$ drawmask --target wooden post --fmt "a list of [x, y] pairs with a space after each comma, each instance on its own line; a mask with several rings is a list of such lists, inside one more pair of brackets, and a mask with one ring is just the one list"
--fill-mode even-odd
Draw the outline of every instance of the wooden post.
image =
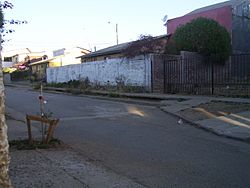
[[28, 128], [28, 132], [29, 142], [31, 145], [33, 141], [32, 139], [31, 126], [31, 120], [36, 121], [43, 123], [44, 123], [44, 124], [49, 126], [48, 131], [46, 137], [46, 139], [42, 141], [47, 144], [48, 144], [51, 139], [53, 136], [54, 131], [57, 125], [58, 125], [59, 119], [48, 119], [40, 116], [30, 115], [26, 115], [27, 124]]
[[59, 119], [55, 120], [54, 120], [51, 122], [50, 123], [47, 135], [46, 140], [45, 144], [46, 143], [47, 145], [50, 141], [53, 135], [55, 129], [59, 121]]
[[31, 122], [27, 114], [26, 117], [28, 131], [28, 136], [29, 144], [32, 144], [33, 143], [31, 129]]

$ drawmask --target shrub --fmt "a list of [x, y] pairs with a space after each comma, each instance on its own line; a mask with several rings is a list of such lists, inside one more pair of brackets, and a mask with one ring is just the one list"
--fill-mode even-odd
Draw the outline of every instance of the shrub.
[[[175, 32], [173, 36], [173, 43], [177, 50], [178, 51], [190, 51], [197, 52], [205, 56], [207, 56], [218, 62], [224, 62], [229, 56], [231, 52], [231, 38], [229, 32], [222, 26], [217, 22], [211, 19], [210, 19], [200, 17], [184, 25], [179, 27]], [[173, 48], [173, 46], [170, 47]]]
[[18, 71], [18, 70], [13, 72], [9, 75], [11, 75], [11, 79], [12, 81], [16, 81], [29, 80], [30, 78], [30, 72], [29, 70], [23, 71]]

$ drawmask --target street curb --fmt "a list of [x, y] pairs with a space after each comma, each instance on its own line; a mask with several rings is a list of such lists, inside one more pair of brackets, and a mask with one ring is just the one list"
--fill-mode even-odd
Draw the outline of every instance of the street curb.
[[[132, 104], [144, 105], [149, 106], [160, 107], [161, 104], [159, 103], [164, 99], [162, 99], [155, 97], [147, 97], [139, 96], [133, 97], [133, 95], [129, 96], [124, 94], [112, 92], [105, 92], [107, 93], [99, 92], [90, 92], [90, 94], [80, 93], [76, 93], [68, 92], [66, 88], [53, 88], [49, 87], [49, 90], [46, 86], [45, 88], [43, 88], [46, 93], [62, 94], [66, 95], [82, 97], [86, 97], [96, 99], [113, 101], [118, 102], [122, 102]], [[157, 100], [160, 102], [156, 102], [142, 101], [143, 99], [148, 100]], [[15, 85], [6, 84], [6, 86], [11, 87], [19, 87]], [[30, 87], [29, 87], [29, 90], [31, 91], [35, 91], [38, 90]], [[110, 97], [109, 94], [114, 94], [118, 96], [116, 97]], [[175, 100], [173, 99], [168, 99], [171, 100]]]
[[[78, 94], [78, 95], [81, 94], [88, 96], [98, 95], [101, 96], [115, 95], [118, 97], [112, 97], [115, 98], [121, 98], [123, 97], [139, 99], [159, 100], [179, 100], [183, 101], [192, 99], [192, 96], [188, 96], [179, 95], [181, 96], [176, 95], [168, 96], [154, 95], [150, 95], [150, 93], [143, 93], [141, 96], [141, 93], [126, 93], [122, 92], [122, 93], [111, 91], [102, 91], [94, 90], [86, 91], [86, 93], [81, 92], [80, 89], [72, 89], [73, 93], [69, 91], [70, 90], [66, 88], [48, 87], [44, 87], [43, 89], [47, 91], [54, 91], [60, 93]], [[234, 102], [237, 102], [237, 99], [244, 100], [246, 101], [240, 103], [250, 103], [250, 101], [246, 98], [230, 98], [219, 96], [212, 96], [211, 100], [214, 101]], [[6, 84], [5, 85], [5, 86], [14, 87], [22, 87], [29, 88], [32, 90], [37, 90], [33, 88], [34, 87], [24, 85]], [[211, 96], [202, 96], [203, 97], [211, 97]], [[201, 96], [197, 96], [197, 97], [201, 97]]]
[[[142, 99], [159, 100], [187, 100], [190, 98], [186, 97], [170, 97], [158, 96], [146, 95], [148, 94], [146, 93], [143, 94], [147, 94], [142, 96], [141, 93], [127, 93], [111, 91], [106, 91], [90, 90], [85, 93], [80, 91], [80, 89], [73, 89], [73, 91], [78, 92], [85, 95], [98, 95], [102, 96], [115, 95], [118, 97], [116, 98], [122, 97]], [[50, 91], [54, 91], [61, 92], [70, 93], [67, 88], [63, 88], [49, 87], [44, 87], [44, 90]], [[117, 97], [112, 97], [115, 98]], [[73, 92], [72, 94], [74, 94]]]
[[136, 100], [136, 99], [132, 97], [128, 98], [124, 97], [110, 97], [107, 95], [95, 95], [81, 94], [77, 94], [66, 92], [57, 91], [53, 90], [45, 90], [46, 93], [51, 93], [67, 95], [74, 96], [90, 98], [95, 99], [103, 100], [107, 100], [117, 102], [122, 102], [132, 104], [144, 105], [149, 106], [160, 107], [160, 100], [157, 104], [157, 102], [139, 101], [140, 100], [145, 99], [143, 98]]
[[161, 111], [162, 111], [169, 114], [181, 119], [185, 122], [186, 122], [195, 127], [206, 131], [218, 136], [231, 139], [244, 142], [245, 143], [246, 143], [250, 144], [250, 140], [248, 139], [244, 139], [237, 137], [227, 135], [218, 133], [219, 132], [214, 131], [214, 130], [203, 126], [198, 123], [196, 123], [185, 117], [181, 115], [171, 112], [170, 112], [166, 110], [162, 107], [160, 107]]

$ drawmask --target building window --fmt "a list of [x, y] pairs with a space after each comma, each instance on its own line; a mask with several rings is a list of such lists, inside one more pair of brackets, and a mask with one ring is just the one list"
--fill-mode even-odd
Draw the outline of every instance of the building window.
[[12, 57], [4, 57], [4, 61], [8, 62], [12, 62]]

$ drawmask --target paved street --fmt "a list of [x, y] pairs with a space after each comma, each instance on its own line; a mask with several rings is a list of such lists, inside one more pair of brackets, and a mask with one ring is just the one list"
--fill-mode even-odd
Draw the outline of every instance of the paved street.
[[[157, 107], [132, 104], [92, 98], [86, 97], [82, 97], [59, 94], [45, 93], [45, 98], [48, 102], [45, 108], [54, 113], [53, 116], [60, 118], [61, 121], [55, 135], [67, 144], [78, 150], [82, 157], [94, 163], [105, 167], [118, 174], [125, 176], [146, 187], [250, 187], [250, 145], [242, 142], [220, 137], [196, 128], [186, 123], [178, 124], [178, 119], [163, 112]], [[16, 112], [18, 118], [24, 118], [26, 114], [37, 114], [39, 111], [38, 92], [28, 90], [19, 88], [6, 87], [6, 106]]]

